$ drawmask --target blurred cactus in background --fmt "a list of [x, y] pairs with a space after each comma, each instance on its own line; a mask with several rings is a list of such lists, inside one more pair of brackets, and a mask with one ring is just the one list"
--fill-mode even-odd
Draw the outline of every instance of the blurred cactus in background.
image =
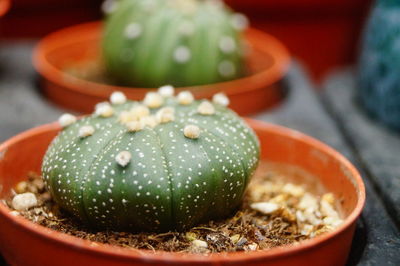
[[387, 124], [395, 128], [400, 129], [400, 1], [396, 0], [378, 0], [373, 9], [365, 33], [358, 74], [360, 95], [363, 104], [370, 113]]
[[247, 27], [248, 21], [243, 15], [232, 13], [220, 0], [130, 0], [112, 1], [108, 0], [103, 5], [103, 9], [107, 15], [103, 43], [103, 53], [107, 70], [112, 78], [125, 85], [140, 87], [157, 87], [164, 84], [171, 84], [175, 86], [185, 86], [200, 85], [224, 81], [233, 79], [243, 74], [243, 44], [241, 38], [241, 32]]

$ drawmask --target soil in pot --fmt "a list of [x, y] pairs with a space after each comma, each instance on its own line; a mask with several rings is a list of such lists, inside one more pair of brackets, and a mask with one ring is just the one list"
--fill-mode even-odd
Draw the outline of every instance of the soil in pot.
[[333, 230], [342, 223], [340, 216], [340, 199], [336, 199], [331, 193], [327, 193], [315, 177], [294, 166], [261, 162], [259, 167], [249, 186], [242, 205], [231, 217], [224, 220], [212, 221], [195, 227], [185, 232], [169, 232], [160, 234], [150, 233], [138, 233], [103, 231], [98, 232], [90, 230], [59, 209], [46, 189], [39, 175], [33, 173], [29, 175], [28, 181], [19, 182], [14, 189], [16, 194], [23, 195], [33, 192], [38, 202], [26, 210], [15, 211], [15, 202], [11, 198], [5, 202], [12, 210], [13, 214], [20, 215], [33, 222], [52, 229], [84, 239], [129, 248], [136, 248], [159, 251], [205, 253], [262, 250], [284, 245], [295, 245], [303, 240], [309, 239]]

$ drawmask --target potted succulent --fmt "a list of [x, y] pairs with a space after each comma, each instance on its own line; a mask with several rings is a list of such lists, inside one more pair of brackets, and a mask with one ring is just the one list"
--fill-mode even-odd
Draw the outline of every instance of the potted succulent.
[[43, 87], [49, 98], [66, 107], [88, 113], [96, 102], [107, 99], [108, 95], [116, 90], [122, 91], [131, 99], [141, 99], [151, 89], [155, 89], [165, 84], [171, 84], [181, 90], [190, 90], [196, 97], [209, 98], [221, 89], [231, 98], [232, 108], [240, 113], [253, 113], [278, 102], [282, 95], [278, 83], [284, 75], [288, 67], [289, 59], [286, 49], [273, 37], [252, 29], [246, 29], [248, 22], [244, 16], [230, 11], [222, 2], [213, 0], [201, 1], [196, 0], [184, 1], [180, 0], [164, 1], [155, 0], [147, 1], [130, 0], [116, 1], [108, 0], [102, 5], [107, 14], [104, 24], [94, 23], [81, 25], [60, 31], [49, 36], [40, 42], [35, 52], [34, 61], [37, 70], [44, 78]]
[[[112, 93], [110, 101], [97, 104], [94, 114], [79, 119], [69, 114], [61, 116], [58, 123], [43, 126], [24, 133], [0, 145], [1, 154], [0, 169], [1, 198], [5, 204], [0, 204], [0, 250], [11, 264], [49, 265], [92, 264], [106, 265], [189, 264], [306, 265], [312, 259], [315, 265], [344, 264], [349, 250], [356, 220], [360, 214], [365, 200], [365, 190], [360, 176], [353, 166], [342, 156], [324, 144], [291, 130], [251, 120], [244, 121], [227, 107], [229, 100], [224, 94], [216, 94], [212, 100], [195, 100], [191, 92], [180, 92], [175, 98], [173, 87], [165, 86], [157, 92], [149, 92], [142, 102], [129, 101], [121, 92]], [[302, 232], [294, 238], [292, 244], [279, 247], [260, 245], [273, 228], [273, 221], [278, 222], [281, 229], [295, 227], [303, 223]], [[265, 169], [259, 162], [260, 158], [271, 163], [284, 163], [285, 173], [293, 177], [292, 182], [317, 185], [315, 190], [290, 183], [281, 184], [285, 174], [281, 172], [274, 180], [265, 178]], [[43, 178], [26, 181], [29, 171], [40, 171]], [[70, 215], [57, 220], [57, 211], [60, 207]], [[288, 237], [287, 230], [271, 241], [275, 243]], [[253, 176], [258, 164], [262, 179]], [[71, 220], [75, 218], [82, 227], [74, 228]], [[314, 196], [318, 191], [330, 191], [319, 197]], [[187, 248], [176, 252], [177, 243]], [[237, 208], [244, 202], [249, 202], [236, 213]], [[162, 239], [171, 236], [166, 245]], [[106, 228], [106, 233], [95, 233]], [[63, 227], [56, 227], [57, 223], [63, 223]], [[300, 174], [306, 170], [312, 174]]]

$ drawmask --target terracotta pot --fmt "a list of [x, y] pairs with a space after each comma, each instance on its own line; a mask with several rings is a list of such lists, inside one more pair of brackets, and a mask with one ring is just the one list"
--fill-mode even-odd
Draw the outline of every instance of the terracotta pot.
[[227, 4], [234, 8], [239, 8], [243, 9], [254, 10], [262, 8], [266, 8], [292, 10], [304, 9], [321, 10], [325, 10], [326, 12], [341, 11], [351, 9], [359, 8], [366, 0], [354, 0], [350, 1], [346, 0], [327, 0], [323, 1], [317, 0], [269, 0], [265, 1], [259, 0], [248, 0], [244, 1], [240, 0], [224, 0]]
[[0, 17], [4, 15], [7, 12], [10, 7], [10, 0], [0, 0]]
[[288, 48], [292, 54], [303, 61], [310, 70], [312, 77], [319, 81], [333, 68], [354, 63], [358, 52], [358, 43], [360, 34], [371, 0], [280, 0], [225, 0], [226, 3], [236, 10], [244, 13], [250, 18], [252, 26], [272, 34], [281, 40]]
[[[137, 100], [143, 99], [149, 89], [114, 86], [84, 80], [65, 73], [64, 67], [77, 65], [100, 58], [100, 43], [102, 24], [97, 22], [67, 28], [52, 34], [42, 40], [35, 49], [33, 61], [36, 69], [43, 77], [42, 84], [45, 93], [49, 99], [66, 108], [86, 113], [92, 111], [95, 104], [106, 99], [114, 90], [123, 91], [130, 99]], [[227, 82], [211, 84], [209, 85], [181, 88], [177, 90], [190, 90], [198, 98], [209, 98], [217, 92], [223, 91], [230, 97], [231, 103], [230, 107], [242, 115], [255, 113], [278, 103], [282, 97], [282, 91], [279, 82], [287, 71], [290, 59], [288, 52], [278, 40], [271, 36], [256, 30], [251, 29], [246, 32], [245, 36], [253, 48], [251, 55], [245, 60], [252, 74], [243, 78]]]
[[[35, 224], [19, 216], [13, 216], [5, 205], [0, 204], [0, 251], [11, 265], [145, 265], [153, 264], [168, 265], [292, 265], [314, 265], [343, 265], [346, 261], [350, 247], [355, 227], [355, 223], [361, 212], [365, 201], [365, 190], [363, 182], [359, 174], [352, 164], [336, 151], [320, 142], [293, 130], [253, 120], [248, 120], [249, 124], [256, 132], [260, 138], [262, 150], [262, 159], [267, 161], [285, 163], [301, 167], [319, 179], [312, 182], [320, 182], [327, 190], [333, 192], [338, 198], [343, 199], [342, 208], [344, 223], [334, 231], [300, 243], [294, 246], [285, 246], [263, 251], [226, 253], [214, 254], [207, 256], [192, 254], [161, 252], [154, 253], [147, 251], [132, 249], [125, 249], [91, 242], [57, 232]], [[10, 195], [10, 189], [19, 182], [25, 179], [28, 172], [33, 171], [39, 172], [42, 158], [50, 142], [61, 128], [55, 123], [35, 128], [16, 136], [0, 145], [0, 198], [4, 198]]]

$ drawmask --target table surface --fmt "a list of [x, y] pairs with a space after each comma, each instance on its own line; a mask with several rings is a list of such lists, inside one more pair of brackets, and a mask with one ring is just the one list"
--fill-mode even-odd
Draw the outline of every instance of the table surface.
[[[310, 81], [307, 74], [299, 64], [294, 62], [284, 82], [287, 93], [285, 100], [277, 107], [254, 116], [254, 118], [286, 126], [301, 131], [318, 139], [330, 145], [340, 151], [354, 163], [361, 172], [366, 184], [367, 194], [367, 202], [361, 218], [358, 223], [348, 265], [400, 265], [400, 232], [400, 134], [393, 132], [376, 122], [365, 116], [355, 99], [355, 87], [354, 76], [351, 69], [345, 69], [330, 76], [323, 85], [322, 93], [316, 93], [315, 86]], [[0, 142], [22, 131], [41, 124], [54, 121], [65, 111], [52, 104], [42, 97], [37, 85], [38, 77], [31, 64], [31, 53], [34, 42], [3, 43], [0, 47]]]

